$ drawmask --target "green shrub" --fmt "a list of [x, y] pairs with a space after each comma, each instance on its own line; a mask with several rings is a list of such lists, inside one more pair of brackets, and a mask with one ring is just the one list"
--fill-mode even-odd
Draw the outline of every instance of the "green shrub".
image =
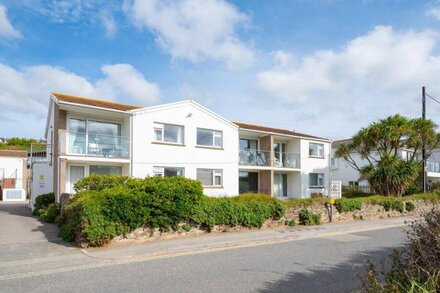
[[191, 226], [188, 224], [184, 224], [183, 226], [182, 224], [182, 229], [186, 232], [192, 231], [191, 230]]
[[343, 187], [342, 197], [345, 198], [352, 198], [365, 197], [371, 195], [370, 193], [364, 192], [359, 190], [355, 188], [351, 188], [349, 187], [347, 188]]
[[211, 198], [205, 197], [191, 218], [193, 222], [200, 225], [209, 231], [216, 225], [242, 226], [250, 228], [255, 227], [260, 228], [268, 218], [276, 220], [280, 219], [285, 214], [285, 208], [278, 200], [265, 196], [258, 195], [252, 196], [248, 195], [244, 197], [240, 196], [227, 198]]
[[97, 191], [115, 187], [125, 184], [133, 180], [126, 176], [114, 175], [101, 175], [93, 174], [83, 178], [74, 184], [74, 190], [78, 193], [85, 190], [97, 190]]
[[352, 199], [340, 198], [342, 199], [337, 199], [335, 203], [335, 206], [339, 213], [351, 212], [357, 210], [361, 210], [362, 206], [362, 201], [358, 199]]
[[415, 210], [415, 206], [414, 203], [410, 202], [405, 202], [405, 210], [409, 212], [413, 211]]
[[291, 227], [296, 226], [296, 221], [293, 219], [289, 220], [286, 220], [285, 223], [286, 226], [290, 226]]
[[43, 194], [36, 197], [34, 207], [33, 213], [32, 213], [34, 216], [38, 216], [51, 204], [55, 202], [55, 197], [54, 193], [46, 193], [48, 194]]
[[416, 183], [418, 182], [414, 182], [405, 190], [404, 195], [410, 195], [422, 192], [422, 190], [418, 184]]
[[321, 215], [319, 214], [314, 214], [310, 211], [306, 209], [302, 209], [299, 214], [299, 220], [301, 225], [311, 226], [312, 225], [317, 225], [321, 224]]
[[66, 240], [85, 239], [92, 245], [97, 246], [101, 245], [118, 235], [125, 234], [137, 228], [145, 225], [165, 231], [172, 229], [177, 230], [179, 223], [190, 218], [204, 197], [202, 187], [199, 181], [178, 177], [151, 177], [140, 179], [121, 180], [119, 185], [111, 183], [110, 176], [101, 176], [105, 179], [92, 179], [96, 182], [107, 182], [100, 186], [92, 184], [93, 190], [84, 190], [77, 194], [73, 199], [63, 210], [59, 220], [60, 228], [60, 237]]
[[42, 212], [40, 216], [42, 220], [43, 221], [49, 223], [54, 223], [56, 218], [59, 214], [59, 210], [57, 205], [54, 203], [52, 203]]

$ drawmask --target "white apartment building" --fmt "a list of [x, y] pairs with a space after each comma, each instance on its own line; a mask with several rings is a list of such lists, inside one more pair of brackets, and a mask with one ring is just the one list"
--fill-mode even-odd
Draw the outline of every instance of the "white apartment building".
[[195, 102], [190, 100], [150, 107], [140, 107], [62, 94], [52, 93], [50, 99], [45, 136], [48, 143], [48, 166], [53, 172], [53, 187], [57, 200], [62, 193], [74, 193], [73, 184], [89, 174], [116, 174], [143, 178], [147, 176], [183, 176], [201, 181], [206, 195], [211, 196], [230, 196], [246, 192], [258, 192], [282, 198], [303, 198], [318, 194], [328, 195], [330, 174], [329, 170], [330, 140], [286, 130], [229, 121]]
[[[337, 158], [335, 154], [340, 144], [347, 144], [351, 142], [350, 138], [345, 140], [339, 140], [332, 143], [331, 157], [330, 161], [331, 179], [334, 180], [340, 180], [343, 186], [348, 186], [355, 187], [362, 186], [369, 186], [368, 181], [361, 179], [358, 171], [353, 168], [342, 158]], [[427, 173], [427, 179], [432, 182], [440, 180], [440, 150], [436, 149], [432, 153], [431, 157], [427, 161], [426, 167]], [[401, 158], [406, 159], [413, 155], [413, 151], [405, 148], [399, 148], [398, 154]], [[352, 157], [360, 168], [361, 167], [366, 165], [367, 161], [361, 158], [361, 156], [357, 153], [352, 153]], [[417, 159], [421, 160], [420, 154]]]

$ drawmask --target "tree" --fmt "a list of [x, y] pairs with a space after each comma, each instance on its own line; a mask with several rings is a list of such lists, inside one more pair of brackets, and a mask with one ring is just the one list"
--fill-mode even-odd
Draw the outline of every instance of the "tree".
[[[422, 170], [422, 161], [418, 159], [424, 145], [426, 148], [426, 158], [429, 158], [432, 152], [440, 143], [440, 134], [435, 132], [437, 125], [431, 120], [425, 120], [421, 118], [410, 119], [397, 114], [370, 124], [369, 126], [360, 130], [352, 139], [350, 143], [340, 145], [336, 152], [336, 156], [345, 160], [349, 165], [360, 173], [360, 178], [367, 180], [377, 193], [384, 195], [402, 196], [406, 189], [415, 181]], [[399, 150], [403, 148], [407, 149], [410, 155], [406, 158], [399, 157]], [[353, 155], [360, 155], [361, 159], [367, 163], [360, 166], [353, 156]]]
[[30, 150], [31, 146], [31, 143], [34, 147], [39, 148], [44, 148], [45, 143], [40, 140], [23, 138], [13, 137], [8, 139], [7, 140], [6, 138], [4, 142], [0, 142], [0, 149], [21, 150]]

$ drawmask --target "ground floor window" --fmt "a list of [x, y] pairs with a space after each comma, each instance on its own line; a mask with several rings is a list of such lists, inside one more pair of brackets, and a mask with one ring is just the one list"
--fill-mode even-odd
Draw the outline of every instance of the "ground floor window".
[[184, 176], [184, 168], [178, 167], [153, 167], [154, 175], [157, 176], [167, 177], [180, 176]]
[[322, 173], [310, 173], [309, 176], [309, 187], [319, 188], [323, 188], [324, 186], [324, 174]]
[[197, 169], [197, 180], [201, 181], [203, 186], [213, 186], [218, 187], [222, 186], [223, 182], [223, 171], [220, 169]]
[[239, 192], [240, 194], [245, 193], [257, 193], [258, 191], [258, 173], [256, 172], [239, 172]]
[[274, 174], [274, 196], [279, 197], [287, 197], [287, 174]]
[[89, 169], [89, 173], [91, 174], [106, 175], [122, 175], [122, 169], [121, 167], [111, 166], [106, 166], [90, 165]]

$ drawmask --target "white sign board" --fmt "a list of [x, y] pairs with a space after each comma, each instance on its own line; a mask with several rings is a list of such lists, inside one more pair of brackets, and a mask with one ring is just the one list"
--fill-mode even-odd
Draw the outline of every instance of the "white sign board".
[[330, 198], [341, 198], [342, 196], [342, 182], [340, 181], [333, 180], [331, 181], [330, 192]]

